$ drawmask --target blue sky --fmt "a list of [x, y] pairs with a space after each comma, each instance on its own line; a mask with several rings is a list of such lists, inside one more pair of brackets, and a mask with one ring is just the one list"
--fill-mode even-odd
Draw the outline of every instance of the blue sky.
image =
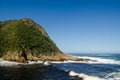
[[98, 52], [110, 52], [119, 53], [120, 51], [120, 0], [0, 0], [0, 21], [2, 21], [12, 19], [19, 19], [25, 17], [31, 18], [36, 22], [42, 26], [43, 26], [51, 38], [63, 52], [69, 53], [72, 52]]

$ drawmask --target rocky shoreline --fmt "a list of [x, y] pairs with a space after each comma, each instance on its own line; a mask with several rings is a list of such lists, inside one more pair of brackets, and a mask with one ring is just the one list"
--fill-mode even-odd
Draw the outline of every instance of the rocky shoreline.
[[[38, 77], [40, 78], [36, 79], [29, 79], [30, 80], [52, 80], [50, 79], [55, 80], [85, 80], [83, 79], [87, 80], [89, 80], [84, 78], [90, 78], [90, 80], [94, 79], [92, 78], [94, 77], [89, 77], [88, 75], [80, 73], [77, 73], [73, 71], [68, 71], [59, 69], [59, 68], [55, 65], [64, 63], [66, 64], [70, 62], [74, 63], [75, 61], [75, 63], [78, 62], [78, 63], [81, 62], [85, 63], [94, 62], [93, 60], [82, 58], [78, 58], [69, 56], [69, 59], [65, 61], [42, 61], [38, 60], [40, 61], [28, 61], [27, 63], [23, 63], [10, 61], [6, 61], [1, 58], [0, 59], [0, 71], [1, 69], [0, 74], [4, 75], [1, 77], [8, 78], [9, 76], [6, 77], [5, 75], [7, 75], [7, 74], [12, 76], [14, 79], [14, 77], [17, 78], [12, 74], [11, 73], [12, 73], [11, 69], [15, 71], [12, 72], [15, 74], [16, 73], [15, 70], [16, 68], [18, 69], [17, 73], [20, 73], [17, 75], [20, 75], [22, 76], [23, 74], [21, 75], [21, 71], [21, 70], [19, 71], [19, 69], [26, 69], [26, 73], [27, 73], [31, 72], [30, 73], [32, 72], [28, 70], [31, 69], [34, 71], [40, 72], [39, 71], [41, 72], [39, 73], [34, 72], [35, 75], [39, 75]], [[21, 79], [22, 78], [18, 76], [18, 78], [14, 80], [23, 80], [25, 79]], [[10, 72], [9, 74], [5, 71], [10, 71]], [[1, 73], [2, 71], [5, 72], [7, 73]], [[47, 77], [46, 78], [44, 74], [46, 74]], [[61, 78], [59, 79], [55, 78], [57, 77]], [[42, 78], [40, 77], [42, 74]], [[28, 79], [29, 78], [27, 78], [24, 80]], [[28, 75], [23, 75], [26, 76]], [[11, 80], [13, 79], [8, 79]], [[15, 69], [13, 69], [14, 67]], [[10, 70], [8, 70], [9, 68]], [[42, 73], [41, 71], [42, 69]], [[19, 77], [20, 79], [18, 79]], [[3, 80], [5, 80], [4, 78]], [[97, 80], [99, 80], [98, 78]]]
[[32, 64], [29, 65], [28, 63], [19, 64], [21, 63], [18, 64], [13, 66], [0, 66], [0, 68], [1, 80], [83, 80], [82, 78], [76, 75], [77, 76], [70, 75], [70, 71], [61, 70], [52, 65], [46, 65], [42, 63]]
[[34, 62], [41, 61], [60, 61], [60, 62], [72, 60], [70, 61], [86, 61], [84, 62], [92, 61], [90, 59], [80, 58], [70, 56], [62, 53], [57, 53], [59, 54], [51, 55], [42, 55], [38, 57], [31, 55], [30, 54], [26, 56], [26, 60], [24, 57], [20, 56], [19, 57], [16, 55], [11, 55], [13, 54], [9, 55], [5, 55], [1, 58], [8, 61], [18, 62], [23, 63], [25, 63], [29, 61], [36, 61]]

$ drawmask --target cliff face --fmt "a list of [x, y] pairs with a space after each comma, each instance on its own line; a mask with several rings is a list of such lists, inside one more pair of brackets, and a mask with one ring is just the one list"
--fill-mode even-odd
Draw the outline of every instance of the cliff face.
[[18, 61], [23, 62], [27, 60], [34, 60], [39, 59], [44, 56], [51, 56], [59, 54], [63, 54], [57, 47], [54, 42], [53, 42], [45, 31], [41, 26], [37, 24], [32, 20], [27, 18], [22, 18], [24, 19], [16, 20], [12, 20], [1, 22], [0, 23], [0, 57], [3, 57], [3, 59], [15, 61]]

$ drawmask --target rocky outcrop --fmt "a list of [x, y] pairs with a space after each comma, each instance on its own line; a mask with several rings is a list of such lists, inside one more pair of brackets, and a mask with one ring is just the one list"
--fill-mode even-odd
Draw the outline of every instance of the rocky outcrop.
[[41, 60], [65, 60], [65, 58], [58, 56], [60, 55], [64, 55], [59, 49], [56, 45], [50, 38], [43, 28], [32, 20], [28, 18], [22, 18], [24, 19], [16, 20], [12, 20], [1, 22], [0, 23], [0, 57], [3, 57], [3, 59], [8, 60], [20, 62], [25, 62], [29, 60], [36, 60], [34, 61]]

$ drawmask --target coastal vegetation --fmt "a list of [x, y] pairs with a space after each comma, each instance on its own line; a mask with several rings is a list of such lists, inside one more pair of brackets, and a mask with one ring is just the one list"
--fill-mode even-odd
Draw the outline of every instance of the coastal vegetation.
[[19, 62], [23, 61], [23, 62], [27, 60], [34, 60], [38, 59], [42, 56], [51, 56], [59, 54], [63, 54], [57, 47], [55, 43], [53, 42], [45, 31], [41, 26], [37, 24], [32, 20], [28, 18], [22, 18], [24, 19], [16, 20], [11, 20], [0, 22], [0, 57], [3, 57], [3, 59], [8, 60], [17, 61], [21, 61]]
[[7, 60], [19, 62], [36, 61], [40, 60], [43, 61], [63, 61], [67, 60], [84, 61], [88, 61], [88, 59], [77, 58], [69, 56], [63, 53], [50, 38], [43, 28], [43, 27], [39, 25], [32, 20], [28, 18], [24, 18], [19, 20], [15, 20], [1, 21], [0, 24], [0, 57], [1, 57], [5, 60]]

